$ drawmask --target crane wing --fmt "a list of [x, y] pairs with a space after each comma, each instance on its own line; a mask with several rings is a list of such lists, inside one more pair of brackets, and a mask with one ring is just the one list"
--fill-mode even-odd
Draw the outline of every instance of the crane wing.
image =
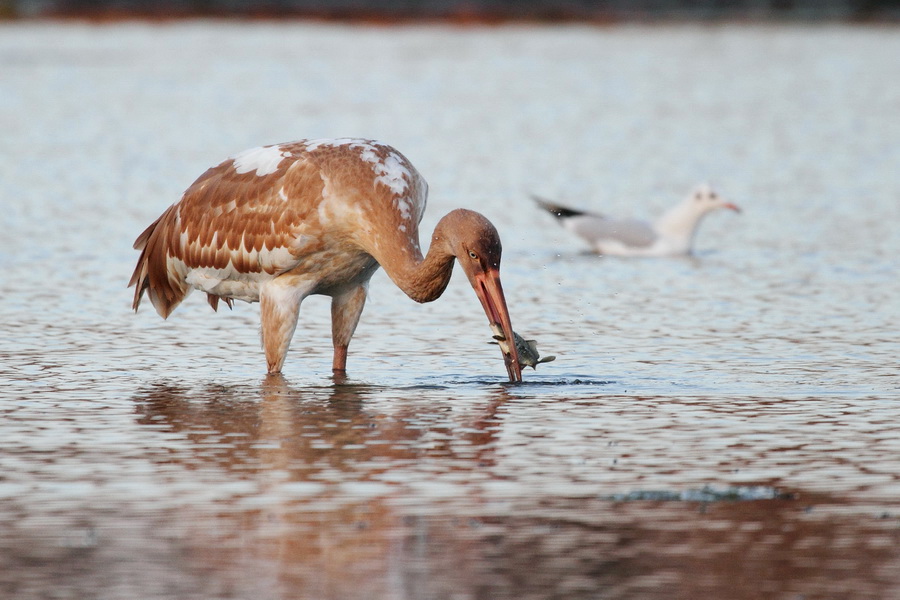
[[265, 274], [273, 276], [297, 266], [299, 252], [313, 249], [302, 246], [315, 243], [314, 239], [302, 234], [309, 218], [316, 219], [315, 211], [322, 194], [323, 184], [319, 168], [301, 158], [283, 160], [271, 171], [260, 168], [243, 172], [238, 159], [230, 159], [208, 170], [190, 186], [179, 201], [171, 206], [136, 239], [134, 247], [142, 252], [129, 285], [136, 285], [134, 305], [136, 309], [145, 290], [159, 313], [165, 318], [180, 303], [190, 288], [185, 276], [193, 269], [202, 269], [215, 278], [239, 280], [243, 277]]

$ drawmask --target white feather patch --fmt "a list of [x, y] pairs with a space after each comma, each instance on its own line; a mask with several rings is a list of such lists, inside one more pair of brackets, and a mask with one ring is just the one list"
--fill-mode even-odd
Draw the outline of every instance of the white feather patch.
[[274, 277], [265, 273], [239, 273], [230, 266], [224, 269], [206, 268], [191, 269], [184, 280], [192, 287], [217, 296], [232, 298], [248, 302], [255, 302], [259, 300], [259, 290], [262, 283]]
[[239, 153], [231, 157], [235, 171], [239, 174], [248, 173], [255, 170], [257, 176], [261, 176], [268, 175], [277, 171], [278, 167], [283, 160], [291, 156], [291, 153], [282, 149], [279, 145], [252, 148]]
[[[411, 174], [401, 157], [392, 151], [383, 161], [374, 162], [373, 169], [377, 175], [376, 181], [388, 187], [394, 193], [398, 195], [402, 194], [406, 191]], [[409, 208], [403, 216], [408, 219], [409, 213]]]
[[264, 246], [258, 255], [258, 260], [260, 267], [267, 271], [271, 270], [276, 272], [284, 270], [296, 264], [296, 259], [289, 248], [281, 246], [269, 249]]

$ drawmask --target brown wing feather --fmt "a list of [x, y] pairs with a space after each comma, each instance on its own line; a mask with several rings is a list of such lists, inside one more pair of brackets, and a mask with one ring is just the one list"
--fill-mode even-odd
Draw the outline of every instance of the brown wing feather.
[[[190, 269], [205, 268], [227, 270], [242, 274], [263, 273], [273, 274], [290, 269], [295, 264], [288, 252], [276, 255], [273, 251], [292, 247], [297, 227], [314, 207], [313, 197], [321, 197], [322, 181], [317, 168], [285, 159], [274, 173], [258, 176], [254, 172], [238, 174], [231, 159], [206, 172], [189, 187], [180, 201], [169, 208], [136, 239], [134, 246], [142, 251], [129, 285], [136, 285], [133, 308], [137, 310], [145, 290], [158, 313], [166, 318], [189, 292], [190, 285], [184, 280]], [[294, 177], [285, 178], [288, 168], [293, 166]]]

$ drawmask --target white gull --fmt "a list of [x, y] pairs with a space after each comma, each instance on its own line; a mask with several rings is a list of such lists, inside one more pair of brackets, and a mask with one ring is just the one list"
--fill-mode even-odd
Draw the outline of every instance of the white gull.
[[588, 242], [595, 251], [601, 254], [620, 256], [666, 256], [690, 254], [695, 234], [700, 222], [705, 215], [715, 210], [725, 208], [740, 212], [738, 206], [724, 199], [706, 184], [699, 186], [681, 202], [668, 210], [653, 223], [635, 219], [619, 219], [566, 207], [534, 196], [539, 206], [554, 215], [565, 228]]

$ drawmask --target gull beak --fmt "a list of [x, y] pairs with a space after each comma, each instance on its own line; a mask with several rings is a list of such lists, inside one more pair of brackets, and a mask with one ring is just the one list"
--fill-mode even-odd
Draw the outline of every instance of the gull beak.
[[738, 213], [739, 213], [743, 212], [741, 208], [735, 204], [730, 202], [725, 202], [727, 203], [723, 203], [722, 207], [725, 208], [732, 210]]
[[495, 267], [482, 272], [473, 274], [471, 278], [472, 284], [491, 325], [498, 325], [507, 341], [508, 352], [504, 351], [504, 359], [510, 382], [522, 382], [522, 375], [515, 343], [513, 330], [498, 271]]

